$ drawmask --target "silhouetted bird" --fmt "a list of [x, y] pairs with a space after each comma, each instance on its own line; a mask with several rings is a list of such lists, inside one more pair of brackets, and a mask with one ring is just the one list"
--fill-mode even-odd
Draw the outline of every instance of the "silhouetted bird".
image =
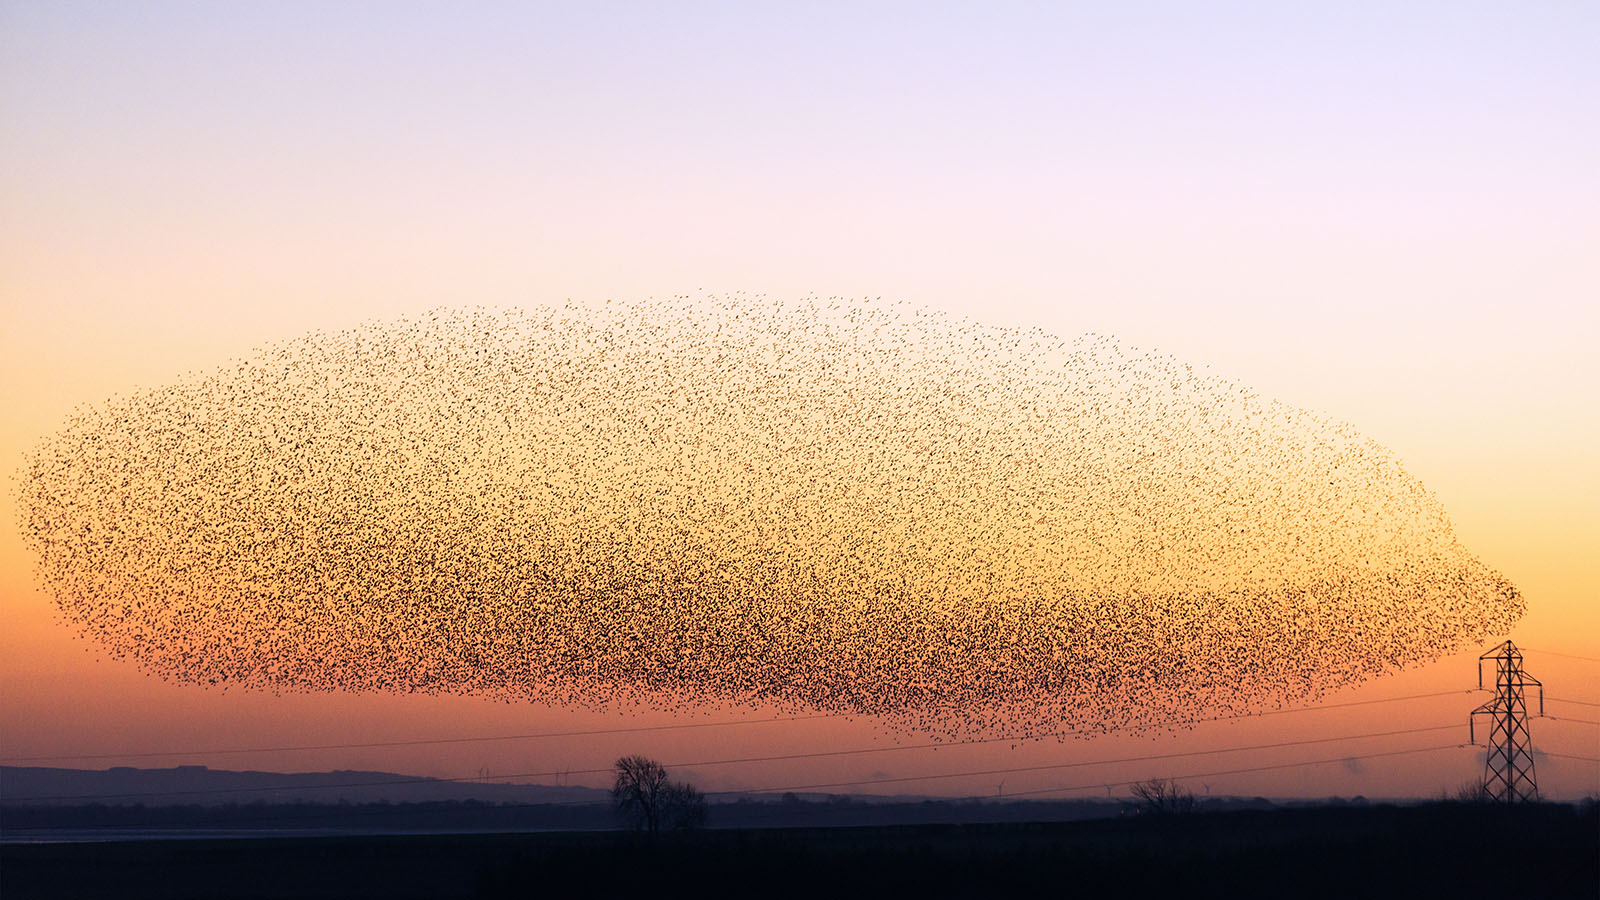
[[581, 706], [774, 705], [883, 716], [892, 726], [950, 735], [1037, 735], [1088, 729], [1135, 729], [1309, 698], [1504, 632], [1523, 610], [1517, 590], [1460, 546], [1440, 505], [1385, 449], [1340, 423], [1276, 403], [1160, 354], [1132, 354], [1104, 335], [1063, 342], [1037, 329], [1002, 329], [895, 304], [834, 298], [786, 303], [740, 294], [522, 311], [450, 310], [272, 345], [229, 368], [82, 410], [27, 458], [19, 495], [26, 538], [65, 617], [110, 652], [177, 681], [283, 689], [463, 692]]

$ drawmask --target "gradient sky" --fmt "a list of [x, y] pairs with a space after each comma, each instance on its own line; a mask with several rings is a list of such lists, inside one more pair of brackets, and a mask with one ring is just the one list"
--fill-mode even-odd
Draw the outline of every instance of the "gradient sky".
[[[220, 366], [264, 343], [449, 304], [524, 305], [737, 290], [900, 299], [997, 324], [1109, 333], [1238, 380], [1274, 399], [1331, 414], [1392, 448], [1449, 509], [1463, 542], [1524, 589], [1530, 612], [1513, 634], [1553, 696], [1600, 702], [1600, 666], [1553, 652], [1600, 658], [1600, 353], [1600, 12], [1592, 3], [939, 5], [610, 4], [140, 4], [7, 3], [0, 15], [0, 466], [9, 471], [75, 407]], [[492, 704], [469, 698], [243, 694], [167, 684], [98, 655], [55, 619], [51, 600], [35, 590], [8, 489], [0, 504], [0, 756], [203, 749], [542, 731], [671, 720]], [[1012, 777], [1006, 791], [1199, 772], [1456, 742], [1479, 696], [1466, 695], [1206, 726], [1181, 734], [693, 769], [711, 790], [1030, 765], [1346, 735], [1461, 722], [1460, 730]], [[445, 776], [601, 767], [623, 752], [649, 752], [667, 763], [889, 743], [870, 721], [795, 724], [417, 749], [93, 760], [275, 769], [374, 768]], [[1217, 794], [1431, 794], [1477, 775], [1482, 759], [1467, 749], [1204, 779]], [[1474, 686], [1474, 651], [1328, 698], [1366, 700]], [[1600, 789], [1596, 765], [1546, 757], [1538, 768], [1545, 792], [1567, 797]], [[1600, 729], [1567, 721], [1534, 723], [1541, 748], [1594, 757]], [[995, 778], [905, 784], [925, 793], [994, 793]], [[1595, 720], [1595, 708], [1551, 703], [1551, 713]]]

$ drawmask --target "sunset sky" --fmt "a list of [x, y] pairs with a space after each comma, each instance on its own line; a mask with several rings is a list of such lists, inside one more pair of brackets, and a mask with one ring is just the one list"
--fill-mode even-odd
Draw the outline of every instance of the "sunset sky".
[[[1520, 4], [792, 4], [169, 4], [7, 3], [0, 17], [0, 466], [13, 480], [26, 452], [57, 431], [74, 409], [219, 368], [265, 344], [453, 305], [519, 306], [745, 292], [899, 300], [996, 325], [1114, 335], [1352, 425], [1393, 450], [1449, 511], [1462, 542], [1524, 591], [1529, 612], [1511, 635], [1552, 698], [1534, 740], [1547, 753], [1599, 756], [1600, 675], [1600, 125], [1600, 9], [1580, 2]], [[381, 770], [448, 777], [602, 768], [622, 753], [645, 752], [670, 765], [894, 744], [875, 721], [818, 720], [532, 740], [289, 752], [213, 753], [209, 750], [521, 734], [771, 717], [771, 710], [620, 714], [456, 698], [327, 693], [282, 696], [172, 684], [105, 658], [59, 620], [17, 532], [15, 481], [0, 499], [0, 753], [7, 764]], [[1428, 796], [1481, 774], [1482, 754], [1469, 748], [1374, 758], [1372, 754], [1463, 742], [1484, 646], [1326, 698], [1337, 704], [1460, 690], [1461, 694], [1272, 716], [1163, 733], [682, 768], [705, 790], [787, 787], [1181, 753], [1456, 725], [1460, 728], [1110, 765], [842, 788], [955, 796], [1079, 787], [1056, 796], [1104, 796], [1107, 784], [1167, 774], [1216, 794]], [[1537, 769], [1545, 794], [1569, 798], [1600, 790], [1596, 763], [1544, 756]], [[1326, 758], [1333, 764], [1229, 774], [1231, 770]]]

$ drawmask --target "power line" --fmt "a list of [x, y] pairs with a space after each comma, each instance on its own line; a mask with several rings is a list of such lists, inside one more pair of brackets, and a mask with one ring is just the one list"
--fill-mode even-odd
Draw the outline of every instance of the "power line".
[[[802, 716], [628, 727], [574, 731], [409, 740], [182, 751], [161, 751], [0, 757], [6, 763], [135, 758], [186, 757], [212, 755], [312, 751], [417, 746], [606, 735], [855, 717], [856, 713], [828, 713]], [[1164, 723], [1155, 727], [1187, 726], [1260, 717], [1424, 699], [1478, 692], [1473, 690], [1454, 690], [1254, 712]], [[1017, 743], [1033, 740], [1100, 734], [1092, 731], [1061, 731], [1041, 735], [963, 740], [913, 746], [935, 746], [946, 747], [1005, 742]]]
[[[1451, 724], [1386, 732], [1328, 738], [1309, 739], [1241, 747], [1203, 750], [1033, 766], [962, 772], [826, 783], [736, 791], [706, 792], [710, 794], [733, 794], [762, 793], [781, 790], [794, 790], [882, 784], [950, 778], [971, 777], [1117, 764], [1234, 752], [1252, 751], [1369, 738], [1428, 732], [1460, 728], [1455, 724]], [[704, 764], [677, 764], [686, 767]]]
[[1525, 647], [1519, 648], [1524, 651], [1591, 662], [1600, 662], [1600, 657], [1593, 657], [1547, 650]]
[[[1183, 778], [1209, 777], [1348, 761], [1460, 748], [1465, 745], [1454, 744], [1404, 750], [1350, 755], [1333, 758], [1243, 768], [1211, 773], [1197, 773], [1179, 776]], [[355, 815], [392, 814], [407, 812], [407, 806], [372, 803], [348, 809], [288, 814], [251, 819], [250, 823], [294, 821]], [[1011, 792], [1005, 796], [1010, 797], [1134, 784], [1138, 780], [1107, 782], [1100, 782], [1084, 785]], [[509, 803], [496, 805], [503, 809], [521, 809], [594, 805], [593, 800], [565, 800], [561, 801]], [[762, 792], [805, 790], [805, 784], [761, 789]], [[951, 802], [987, 798], [970, 796], [943, 798]], [[1590, 757], [1569, 756], [1569, 758], [1600, 762]], [[135, 824], [125, 824], [121, 827], [148, 827]], [[757, 793], [753, 792], [716, 792], [721, 793]], [[1548, 754], [1559, 757], [1564, 754]], [[1219, 750], [1206, 752], [1227, 752]]]
[[[480, 775], [442, 778], [413, 777], [399, 780], [181, 790], [43, 796], [25, 799], [36, 801], [125, 799], [130, 798], [254, 793], [349, 788], [412, 786], [478, 782], [498, 783], [502, 779], [611, 773], [612, 767], [557, 770], [489, 776]], [[1309, 739], [1233, 748], [1221, 748], [1166, 754], [987, 771], [963, 772], [870, 781], [842, 782], [795, 787], [713, 792], [718, 794], [747, 793], [947, 778], [1052, 769], [1276, 748], [1452, 729], [1460, 726], [1451, 724], [1421, 728], [1327, 738]], [[907, 745], [670, 763], [668, 767], [687, 768], [832, 757], [950, 746], [950, 744]]]
[[1569, 703], [1586, 706], [1600, 708], [1600, 703], [1552, 696], [1547, 694], [1545, 698], [1548, 701], [1553, 701]]
[[[1330, 763], [1339, 763], [1348, 760], [1367, 759], [1462, 748], [1467, 745], [1452, 744], [1351, 756], [1345, 756], [1298, 762], [1258, 766], [1212, 772], [1194, 773], [1176, 777], [1189, 778], [1214, 777]], [[1013, 792], [1009, 796], [1018, 796], [1131, 785], [1146, 779], [1134, 779], [1123, 781], [1097, 783]]]
[[1596, 757], [1540, 751], [1541, 755], [1552, 757], [1585, 761], [1595, 763], [1600, 763], [1600, 757]]
[[1457, 689], [1396, 697], [1344, 702], [1286, 709], [1272, 710], [1188, 721], [1174, 724], [1196, 724], [1320, 710], [1352, 707], [1463, 694], [1479, 693], [1481, 689]]

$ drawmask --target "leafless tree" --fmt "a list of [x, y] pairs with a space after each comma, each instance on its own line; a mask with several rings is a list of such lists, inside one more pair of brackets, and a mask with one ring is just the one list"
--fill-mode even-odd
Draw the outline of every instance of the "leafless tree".
[[1491, 795], [1485, 782], [1480, 779], [1475, 779], [1464, 782], [1456, 788], [1452, 795], [1448, 791], [1443, 799], [1450, 801], [1473, 804], [1490, 802]]
[[1163, 815], [1193, 812], [1196, 802], [1194, 793], [1171, 778], [1156, 778], [1132, 784], [1131, 789], [1138, 812], [1145, 815]]
[[690, 784], [670, 781], [666, 770], [659, 762], [642, 756], [634, 755], [618, 759], [614, 766], [616, 777], [611, 793], [616, 811], [632, 828], [651, 832], [697, 827], [705, 822], [707, 811], [703, 795]]

